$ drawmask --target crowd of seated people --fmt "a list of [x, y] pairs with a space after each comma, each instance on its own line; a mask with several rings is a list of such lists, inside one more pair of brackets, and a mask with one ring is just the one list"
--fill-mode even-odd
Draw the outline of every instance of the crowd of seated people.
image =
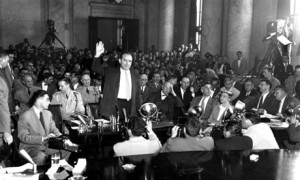
[[[104, 77], [102, 73], [93, 71], [92, 65], [96, 58], [107, 67], [119, 67], [120, 62], [121, 67], [124, 59], [129, 58], [131, 63], [129, 67], [139, 79], [132, 81], [138, 87], [136, 93], [141, 96], [141, 103], [151, 102], [157, 105], [162, 120], [177, 123], [177, 118], [188, 115], [188, 110], [194, 106], [200, 106], [203, 110], [203, 115], [201, 120], [190, 119], [185, 126], [185, 139], [175, 137], [176, 127], [172, 136], [162, 148], [160, 152], [181, 151], [188, 147], [192, 148], [188, 150], [212, 150], [215, 146], [214, 140], [209, 137], [203, 137], [201, 132], [211, 123], [218, 125], [229, 114], [233, 113], [232, 109], [237, 101], [245, 102], [247, 110], [257, 110], [261, 112], [284, 117], [289, 115], [285, 112], [299, 104], [300, 90], [300, 65], [296, 66], [292, 72], [293, 67], [285, 68], [281, 71], [274, 71], [274, 67], [265, 67], [258, 85], [251, 76], [241, 82], [239, 76], [247, 74], [246, 63], [241, 51], [237, 52], [237, 59], [229, 60], [226, 56], [214, 55], [210, 53], [205, 53], [205, 59], [201, 59], [199, 51], [183, 46], [174, 48], [174, 50], [169, 52], [150, 50], [141, 51], [139, 50], [124, 54], [115, 50], [111, 52], [105, 50], [102, 54], [93, 53], [90, 49], [79, 50], [75, 48], [65, 51], [56, 51], [52, 49], [39, 49], [26, 43], [22, 43], [14, 47], [10, 46], [6, 52], [10, 57], [11, 73], [14, 77], [12, 90], [13, 98], [11, 112], [16, 112], [20, 116], [29, 109], [28, 103], [33, 94], [41, 89], [47, 92], [52, 104], [58, 104], [62, 106], [62, 115], [64, 119], [74, 112], [85, 112], [85, 104], [98, 102], [110, 96], [102, 90], [111, 93], [115, 90], [104, 87], [115, 81], [115, 77], [110, 78], [109, 71]], [[273, 138], [271, 130], [264, 126], [255, 115], [251, 114], [243, 125], [247, 130], [244, 135], [251, 138], [253, 149], [275, 149], [279, 146], [272, 140], [269, 146], [261, 146], [260, 136], [270, 137], [267, 141]], [[228, 142], [234, 139], [245, 139], [240, 137], [239, 125], [233, 124], [226, 124], [224, 131], [224, 136]], [[140, 133], [133, 133], [135, 129], [131, 129], [132, 138], [127, 143], [139, 139], [143, 140]], [[118, 147], [123, 145], [118, 143], [115, 147], [116, 155], [122, 155]], [[113, 110], [116, 102], [108, 102], [105, 106], [111, 106]], [[255, 131], [264, 133], [268, 131], [268, 135], [257, 135]], [[289, 74], [282, 79], [281, 72]], [[144, 128], [143, 132], [147, 130], [152, 133], [151, 128]], [[201, 145], [193, 144], [194, 141], [201, 142]], [[128, 111], [137, 111], [139, 106]], [[217, 149], [222, 149], [220, 141]], [[282, 67], [286, 67], [285, 60]], [[250, 142], [246, 142], [247, 148]], [[156, 142], [158, 148], [160, 143]], [[160, 151], [155, 148], [155, 152]], [[123, 81], [120, 85], [124, 86]], [[276, 77], [280, 77], [279, 81]]]

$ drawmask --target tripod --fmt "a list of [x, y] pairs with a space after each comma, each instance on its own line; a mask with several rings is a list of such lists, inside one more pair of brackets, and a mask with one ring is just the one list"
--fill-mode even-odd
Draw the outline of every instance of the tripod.
[[57, 40], [64, 48], [65, 49], [66, 49], [65, 45], [62, 42], [56, 35], [55, 33], [55, 29], [50, 29], [49, 27], [49, 31], [46, 34], [45, 38], [44, 39], [40, 45], [39, 48], [45, 43], [49, 46], [52, 47], [54, 46], [54, 41]]

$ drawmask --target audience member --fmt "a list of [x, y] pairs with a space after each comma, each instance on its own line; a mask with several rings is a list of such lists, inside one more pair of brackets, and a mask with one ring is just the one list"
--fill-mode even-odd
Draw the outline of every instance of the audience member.
[[61, 110], [63, 120], [64, 119], [68, 118], [68, 117], [76, 112], [84, 113], [85, 111], [82, 98], [80, 93], [72, 90], [71, 87], [71, 82], [69, 78], [63, 78], [58, 81], [59, 88], [60, 91], [59, 91], [54, 94], [53, 95], [52, 99], [51, 104], [56, 104], [61, 105]]
[[95, 103], [99, 102], [100, 94], [99, 88], [98, 88], [95, 86], [91, 86], [91, 78], [89, 74], [83, 74], [81, 77], [81, 82], [83, 85], [78, 87], [76, 90], [76, 91], [80, 93], [84, 104], [91, 103]]
[[285, 82], [287, 78], [293, 74], [293, 66], [289, 64], [289, 56], [287, 55], [282, 55], [282, 62], [278, 64], [277, 63], [274, 67], [274, 76], [280, 81], [282, 85], [285, 85]]
[[289, 95], [292, 96], [296, 93], [295, 90], [297, 90], [296, 85], [297, 83], [300, 79], [300, 65], [296, 65], [298, 66], [295, 66], [295, 70], [294, 75], [289, 76], [287, 80], [285, 82], [285, 86]]
[[264, 78], [266, 78], [271, 84], [270, 92], [273, 93], [275, 88], [276, 87], [282, 84], [280, 82], [276, 77], [273, 76], [273, 69], [271, 68], [266, 68], [263, 70], [263, 74]]
[[232, 92], [231, 93], [232, 95], [230, 99], [233, 104], [235, 104], [236, 101], [234, 100], [240, 95], [240, 91], [236, 89], [233, 85], [233, 81], [230, 77], [226, 77], [224, 83], [224, 88], [223, 86], [220, 90], [221, 92], [226, 91]]
[[141, 91], [143, 103], [145, 103], [145, 102], [149, 96], [150, 92], [150, 89], [148, 85], [147, 86], [148, 80], [148, 76], [145, 74], [141, 74], [140, 77], [139, 86]]
[[57, 87], [54, 83], [53, 85], [54, 78], [53, 80], [53, 75], [49, 73], [46, 73], [42, 75], [42, 77], [41, 82], [37, 83], [36, 86], [41, 88], [41, 89], [46, 91], [50, 98], [50, 100], [51, 100], [54, 93], [57, 92]]
[[279, 102], [277, 108], [277, 113], [276, 115], [281, 118], [286, 117], [290, 115], [289, 110], [289, 109], [293, 109], [297, 106], [300, 105], [300, 101], [296, 98], [288, 95], [286, 89], [282, 86], [277, 86], [275, 89], [275, 94], [274, 92], [275, 97]]
[[263, 109], [267, 112], [266, 113], [275, 115], [276, 114], [279, 112], [275, 112], [279, 109], [276, 109], [278, 102], [274, 96], [270, 91], [272, 85], [270, 81], [266, 79], [263, 80], [262, 79], [259, 85], [260, 92], [263, 93], [259, 96], [257, 96], [255, 102], [256, 106], [255, 108], [259, 109]]
[[246, 75], [247, 73], [247, 62], [242, 56], [242, 51], [238, 51], [237, 54], [237, 59], [233, 61], [231, 66], [233, 70], [236, 75]]
[[178, 116], [176, 117], [183, 116], [187, 112], [190, 106], [190, 104], [192, 100], [195, 95], [195, 94], [192, 89], [194, 88], [190, 87], [190, 79], [187, 77], [183, 77], [180, 82], [180, 86], [173, 86], [174, 88], [174, 92], [175, 92], [177, 97], [179, 97], [181, 101], [182, 101], [184, 106], [183, 107], [183, 112], [179, 109], [176, 110], [175, 113]]

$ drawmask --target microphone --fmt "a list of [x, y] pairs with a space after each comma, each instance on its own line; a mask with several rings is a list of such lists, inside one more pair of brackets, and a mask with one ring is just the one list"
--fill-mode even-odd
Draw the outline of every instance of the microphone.
[[86, 126], [87, 126], [87, 124], [84, 120], [81, 115], [79, 115], [77, 116], [82, 123]]
[[27, 152], [23, 149], [22, 148], [19, 152], [21, 156], [31, 163], [34, 164], [36, 164], [34, 162]]
[[128, 122], [127, 119], [126, 109], [124, 107], [122, 110], [124, 115], [125, 121], [126, 124]]

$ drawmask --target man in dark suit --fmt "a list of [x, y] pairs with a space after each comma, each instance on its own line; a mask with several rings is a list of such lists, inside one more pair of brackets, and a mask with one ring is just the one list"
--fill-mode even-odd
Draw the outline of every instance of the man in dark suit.
[[[180, 82], [180, 86], [176, 86], [174, 87], [174, 91], [179, 98], [180, 98], [184, 105], [183, 110], [185, 114], [188, 110], [190, 106], [190, 104], [192, 100], [195, 95], [195, 93], [191, 91], [189, 87], [190, 83], [190, 79], [187, 77], [183, 77], [181, 81]], [[175, 114], [177, 114], [177, 117], [182, 116], [184, 115], [181, 110], [176, 108], [176, 110]]]
[[159, 92], [153, 92], [151, 93], [146, 101], [147, 102], [151, 102], [155, 104], [156, 104], [157, 107], [159, 112], [161, 113], [161, 120], [164, 121], [173, 121], [178, 122], [176, 121], [178, 120], [174, 119], [174, 111], [175, 107], [180, 108], [181, 108], [184, 106], [182, 101], [181, 101], [179, 97], [178, 98], [175, 92], [174, 92], [172, 84], [170, 82], [166, 82], [163, 86], [162, 90]]
[[272, 86], [270, 81], [266, 79], [261, 80], [261, 81], [259, 85], [260, 91], [262, 94], [259, 96], [257, 96], [255, 102], [256, 106], [255, 108], [259, 109], [263, 109], [269, 114], [273, 114], [273, 115], [277, 114], [277, 106], [278, 102], [275, 98], [275, 97], [270, 91], [270, 90]]
[[212, 98], [216, 98], [220, 91], [220, 82], [218, 78], [213, 78], [211, 81], [211, 96]]
[[[0, 76], [0, 149], [5, 141], [7, 144], [11, 144], [13, 141], [13, 137], [12, 139], [10, 124], [11, 124], [10, 113], [8, 103], [9, 89], [7, 84], [5, 80], [2, 75], [1, 73]], [[1, 54], [0, 59], [0, 69], [5, 68], [7, 67], [9, 59], [7, 55]]]
[[283, 55], [282, 58], [282, 63], [276, 64], [274, 70], [274, 76], [280, 81], [282, 85], [285, 85], [285, 80], [290, 76], [293, 74], [293, 66], [289, 64], [289, 57], [287, 55]]
[[130, 70], [131, 65], [133, 60], [131, 54], [126, 53], [122, 55], [122, 59], [119, 59], [120, 67], [111, 67], [107, 64], [107, 60], [103, 60], [102, 65], [100, 57], [104, 50], [104, 43], [100, 42], [96, 44], [96, 54], [93, 63], [92, 70], [102, 75], [105, 79], [103, 94], [103, 98], [101, 102], [100, 113], [105, 117], [109, 117], [112, 115], [117, 115], [116, 109], [116, 105], [121, 112], [120, 115], [120, 119], [123, 119], [125, 116], [122, 111], [124, 108], [127, 113], [129, 117], [137, 114], [137, 110], [140, 106], [142, 102], [141, 94], [138, 88], [138, 74], [134, 70]]
[[286, 117], [290, 115], [291, 114], [287, 111], [290, 109], [292, 109], [295, 108], [298, 104], [299, 106], [300, 102], [297, 98], [290, 96], [288, 96], [287, 91], [284, 86], [277, 86], [275, 89], [275, 97], [279, 102], [277, 106], [277, 114], [275, 114], [279, 117]]
[[152, 81], [149, 83], [148, 84], [149, 89], [150, 87], [150, 92], [160, 92], [162, 88], [162, 84], [160, 82], [161, 78], [159, 72], [155, 72], [153, 75]]
[[259, 94], [254, 88], [254, 84], [252, 80], [250, 79], [246, 79], [244, 84], [244, 88], [240, 93], [239, 97], [236, 99], [239, 100], [245, 103], [246, 107], [246, 109], [253, 109], [251, 108], [255, 107], [254, 101], [256, 96]]
[[207, 121], [212, 112], [214, 103], [214, 99], [210, 96], [211, 94], [211, 89], [212, 87], [210, 83], [208, 82], [206, 82], [201, 88], [201, 90], [203, 94], [202, 96], [198, 96], [194, 97], [191, 103], [190, 108], [192, 108], [194, 106], [199, 106], [203, 109], [203, 113], [201, 117], [201, 120]]
[[50, 98], [50, 100], [51, 100], [54, 93], [57, 92], [57, 88], [53, 83], [53, 75], [49, 73], [44, 73], [46, 74], [43, 74], [41, 82], [37, 83], [36, 86], [41, 88], [41, 89], [46, 91]]
[[148, 97], [150, 93], [150, 89], [147, 84], [148, 80], [148, 76], [145, 74], [141, 74], [140, 76], [139, 87], [141, 91], [143, 103], [145, 103], [145, 102]]
[[239, 51], [237, 53], [237, 59], [232, 62], [232, 66], [231, 66], [236, 75], [246, 75], [247, 73], [247, 64], [246, 60], [242, 57], [242, 53], [243, 52]]

